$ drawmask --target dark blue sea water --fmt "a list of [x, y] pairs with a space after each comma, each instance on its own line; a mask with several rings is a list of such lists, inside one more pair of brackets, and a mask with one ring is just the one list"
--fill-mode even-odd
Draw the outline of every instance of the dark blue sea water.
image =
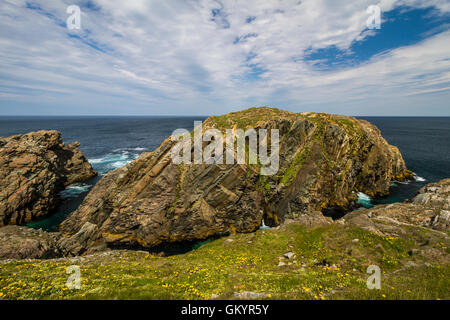
[[434, 182], [446, 178], [450, 178], [450, 117], [364, 117], [364, 119], [377, 126], [380, 130], [384, 138], [392, 145], [397, 146], [402, 154], [408, 169], [412, 170], [416, 175], [416, 181], [412, 181], [407, 183], [401, 183], [397, 182], [392, 184], [389, 197], [382, 199], [372, 199], [368, 206], [366, 201], [361, 201], [367, 208], [374, 204], [400, 202], [415, 196], [418, 190], [427, 183]]
[[[60, 222], [71, 212], [76, 209], [90, 189], [102, 175], [109, 171], [120, 167], [137, 158], [140, 153], [155, 150], [175, 129], [182, 128], [192, 131], [194, 120], [204, 120], [206, 117], [113, 117], [100, 116], [96, 117], [0, 117], [0, 136], [7, 136], [45, 129], [52, 129], [60, 131], [66, 144], [77, 140], [81, 143], [80, 150], [84, 153], [100, 176], [89, 181], [68, 187], [61, 195], [65, 200], [57, 212], [48, 218], [28, 225], [32, 227], [48, 230], [56, 230]], [[419, 188], [429, 182], [436, 181], [443, 178], [450, 177], [450, 118], [429, 118], [371, 117], [365, 119], [376, 125], [390, 144], [398, 146], [409, 168], [416, 173], [418, 180], [407, 183], [393, 183], [391, 189], [391, 195], [384, 199], [367, 199], [361, 194], [361, 203], [367, 206], [379, 203], [387, 203], [400, 201], [413, 197]]]

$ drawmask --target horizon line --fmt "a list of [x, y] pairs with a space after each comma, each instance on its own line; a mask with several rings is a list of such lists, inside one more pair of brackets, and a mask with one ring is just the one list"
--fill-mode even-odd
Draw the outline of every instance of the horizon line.
[[[0, 114], [0, 117], [205, 117], [225, 115], [226, 114], [214, 115], [201, 115], [197, 114], [191, 115], [187, 115], [183, 114], [179, 115], [162, 115], [154, 114], [156, 115], [146, 114], [134, 114], [128, 115], [106, 114], [100, 114], [92, 115], [82, 114], [78, 115], [74, 114], [70, 115], [35, 115], [32, 114], [28, 115], [4, 115]], [[446, 118], [450, 117], [450, 115], [353, 115], [337, 114], [333, 115], [342, 115], [356, 118], [359, 117], [393, 117], [416, 118], [420, 117], [433, 118]], [[321, 113], [319, 112], [312, 112], [315, 113]]]

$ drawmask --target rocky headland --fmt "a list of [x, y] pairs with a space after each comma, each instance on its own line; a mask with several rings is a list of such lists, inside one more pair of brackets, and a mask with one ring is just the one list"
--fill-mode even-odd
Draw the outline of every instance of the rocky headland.
[[[363, 192], [373, 197], [387, 195], [391, 181], [412, 179], [397, 148], [389, 145], [374, 126], [367, 122], [344, 116], [308, 113], [296, 114], [270, 108], [254, 108], [207, 119], [202, 129], [216, 128], [223, 133], [226, 129], [275, 128], [280, 129], [279, 170], [273, 175], [261, 175], [262, 164], [173, 164], [170, 153], [177, 144], [169, 138], [155, 151], [143, 154], [135, 161], [102, 177], [77, 210], [62, 223], [59, 232], [48, 232], [15, 225], [0, 226], [0, 299], [97, 299], [237, 299], [448, 299], [450, 231], [450, 178], [428, 184], [411, 200], [366, 209], [356, 208], [357, 192]], [[95, 174], [75, 144], [64, 145], [58, 133], [45, 131], [0, 139], [2, 185], [0, 207], [6, 223], [22, 223], [51, 210], [57, 204], [57, 193], [68, 184], [90, 177]], [[80, 266], [83, 281], [81, 290], [66, 290], [67, 268], [74, 264]], [[370, 264], [380, 266], [382, 274], [382, 290], [367, 290], [367, 268]], [[169, 252], [161, 252], [173, 245], [183, 245], [195, 241], [196, 247], [188, 253], [165, 257]], [[259, 228], [263, 222], [272, 228]]]
[[[326, 114], [304, 113], [298, 114], [271, 108], [263, 107], [208, 118], [203, 124], [203, 131], [213, 128], [219, 130], [225, 135], [226, 129], [278, 129], [280, 138], [279, 147], [279, 170], [273, 175], [260, 175], [260, 164], [174, 164], [170, 153], [177, 143], [169, 138], [155, 151], [143, 154], [136, 160], [121, 168], [106, 174], [91, 191], [77, 210], [62, 223], [60, 231], [67, 240], [82, 237], [84, 242], [74, 253], [89, 252], [109, 247], [150, 248], [166, 243], [203, 239], [216, 235], [238, 232], [251, 232], [257, 230], [263, 221], [270, 226], [277, 226], [287, 219], [294, 219], [303, 214], [319, 211], [324, 213], [348, 211], [356, 205], [358, 190], [374, 197], [387, 195], [392, 180], [405, 180], [413, 175], [407, 169], [398, 148], [388, 144], [376, 127], [366, 121], [344, 116]], [[204, 149], [208, 143], [203, 142]]]
[[59, 200], [58, 193], [70, 184], [94, 177], [96, 173], [78, 147], [80, 143], [76, 142], [66, 145], [63, 141], [58, 131], [41, 131], [7, 137], [0, 137], [0, 226], [15, 224], [19, 225], [47, 215], [55, 209]]
[[[210, 117], [203, 123], [203, 130], [214, 128], [224, 133], [227, 128], [280, 129], [279, 170], [275, 175], [261, 175], [261, 164], [173, 164], [171, 154], [176, 142], [169, 138], [154, 151], [142, 154], [137, 160], [105, 175], [88, 194], [79, 208], [62, 222], [60, 232], [50, 233], [19, 227], [0, 229], [0, 258], [7, 258], [75, 256], [113, 249], [154, 249], [167, 244], [202, 240], [213, 236], [252, 232], [259, 229], [262, 223], [275, 228], [287, 221], [295, 221], [307, 226], [338, 224], [354, 225], [380, 234], [387, 234], [398, 225], [413, 225], [444, 231], [449, 229], [449, 179], [428, 185], [411, 201], [354, 211], [337, 220], [328, 218], [330, 211], [347, 212], [356, 208], [357, 192], [363, 192], [372, 196], [387, 195], [391, 181], [412, 178], [397, 148], [388, 144], [376, 127], [366, 121], [338, 115], [303, 113], [297, 114], [265, 107], [250, 109], [217, 117]], [[39, 187], [47, 192], [33, 198], [37, 202], [48, 201], [47, 194], [56, 195], [57, 189], [95, 174], [85, 158], [73, 144], [66, 148], [57, 132], [44, 131], [5, 139], [1, 150], [22, 150], [28, 144], [20, 141], [34, 141], [34, 157], [37, 152], [41, 157], [39, 161], [32, 157], [27, 162], [35, 165], [14, 164], [27, 168], [23, 174], [30, 178], [32, 172], [39, 172], [47, 178], [41, 184], [48, 185], [53, 182], [53, 189]], [[0, 203], [22, 217], [20, 203], [3, 201]], [[25, 192], [35, 184], [23, 183], [20, 195], [32, 197]], [[17, 183], [30, 180], [18, 179]], [[23, 150], [21, 160], [26, 156]], [[13, 211], [14, 204], [19, 210]]]

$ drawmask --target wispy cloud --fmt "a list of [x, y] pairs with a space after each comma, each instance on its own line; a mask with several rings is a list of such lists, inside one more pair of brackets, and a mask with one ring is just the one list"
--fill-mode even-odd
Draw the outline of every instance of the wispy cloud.
[[[449, 1], [433, 0], [427, 1], [403, 0], [319, 1], [315, 0], [249, 1], [177, 0], [157, 1], [136, 0], [44, 1], [5, 0], [0, 3], [0, 114], [12, 114], [29, 111], [30, 104], [39, 106], [33, 113], [81, 114], [87, 113], [130, 114], [216, 114], [256, 105], [270, 105], [297, 111], [319, 111], [353, 114], [428, 114], [427, 101], [434, 103], [433, 113], [450, 115], [448, 104], [450, 96], [450, 30], [445, 26], [450, 10]], [[366, 7], [378, 3], [384, 12], [393, 12], [400, 9], [419, 9], [428, 14], [427, 21], [438, 21], [427, 30], [405, 30], [405, 36], [421, 34], [421, 38], [404, 45], [392, 45], [382, 50], [374, 50], [375, 38], [380, 42], [393, 38], [385, 31], [368, 31]], [[64, 26], [67, 16], [66, 7], [77, 3], [82, 9], [82, 31], [70, 31]], [[322, 52], [334, 48], [329, 57], [315, 56], [312, 63], [311, 52]], [[366, 43], [361, 52], [355, 50], [355, 44]], [[340, 64], [338, 55], [346, 55], [354, 60], [342, 60]], [[316, 68], [315, 63], [326, 64], [327, 68]], [[395, 16], [384, 15], [393, 20], [401, 16]]]

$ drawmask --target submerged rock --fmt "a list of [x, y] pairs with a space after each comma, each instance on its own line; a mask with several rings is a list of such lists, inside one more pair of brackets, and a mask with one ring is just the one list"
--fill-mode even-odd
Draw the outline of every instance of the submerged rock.
[[0, 137], [0, 226], [11, 224], [22, 224], [46, 215], [54, 209], [58, 202], [58, 192], [62, 191], [67, 185], [94, 177], [96, 173], [82, 153], [78, 149], [79, 143], [75, 142], [69, 145], [65, 145], [58, 131], [40, 131], [6, 137]]
[[109, 246], [152, 247], [165, 243], [199, 239], [227, 232], [250, 232], [258, 229], [263, 219], [266, 225], [275, 226], [290, 218], [296, 218], [303, 214], [330, 209], [346, 210], [355, 205], [357, 198], [356, 192], [361, 191], [371, 196], [386, 195], [392, 179], [400, 180], [411, 177], [397, 148], [389, 145], [376, 127], [366, 121], [344, 116], [308, 113], [298, 114], [265, 107], [250, 109], [217, 117], [213, 115], [203, 123], [203, 130], [214, 128], [225, 134], [227, 129], [278, 129], [280, 138], [279, 151], [279, 170], [273, 175], [261, 175], [261, 164], [173, 164], [170, 153], [177, 143], [168, 138], [155, 152], [141, 154], [139, 158], [126, 166], [108, 173], [97, 184], [86, 197], [80, 207], [63, 222], [60, 228], [65, 237], [74, 237], [87, 222], [94, 225], [99, 229], [86, 243], [88, 249], [98, 246], [100, 241]]

